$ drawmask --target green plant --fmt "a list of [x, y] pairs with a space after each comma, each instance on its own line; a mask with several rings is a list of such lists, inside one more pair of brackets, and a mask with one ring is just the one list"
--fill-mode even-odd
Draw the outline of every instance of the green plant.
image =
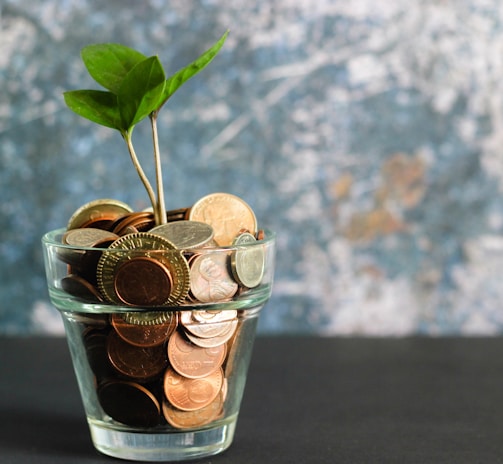
[[[219, 52], [229, 34], [227, 30], [217, 42], [194, 61], [167, 78], [162, 65], [157, 56], [148, 57], [133, 49], [120, 44], [110, 43], [88, 45], [82, 49], [81, 57], [91, 77], [106, 90], [77, 90], [65, 92], [64, 97], [67, 106], [77, 114], [96, 123], [119, 131], [127, 146], [131, 159], [146, 190], [153, 208], [156, 224], [166, 223], [166, 213], [157, 126], [157, 121], [159, 112], [168, 99], [189, 79], [207, 66]], [[150, 119], [153, 143], [156, 183], [156, 193], [152, 187], [140, 164], [132, 142], [132, 134], [136, 125], [146, 117]]]

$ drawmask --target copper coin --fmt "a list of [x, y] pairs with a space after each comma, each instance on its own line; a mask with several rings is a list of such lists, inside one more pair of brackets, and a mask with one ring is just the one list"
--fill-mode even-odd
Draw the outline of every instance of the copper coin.
[[174, 369], [167, 368], [164, 379], [164, 393], [169, 402], [176, 408], [185, 411], [193, 411], [198, 410], [207, 406], [215, 399], [220, 392], [222, 388], [224, 378], [222, 369], [219, 369], [210, 375], [203, 378], [195, 379], [186, 378], [177, 373]]
[[118, 235], [125, 235], [130, 228], [139, 232], [143, 232], [147, 231], [152, 228], [155, 224], [154, 216], [152, 212], [135, 212], [129, 214], [116, 223], [113, 232]]
[[168, 305], [175, 305], [185, 298], [189, 290], [189, 270], [187, 262], [182, 253], [176, 249], [172, 243], [161, 237], [144, 232], [127, 235], [117, 240], [104, 252], [97, 265], [97, 280], [100, 291], [108, 301], [117, 304], [125, 303], [116, 293], [115, 276], [116, 271], [120, 265], [134, 257], [146, 257], [155, 259], [160, 262], [162, 266], [168, 269], [172, 280], [172, 285], [169, 297], [163, 304]]
[[140, 427], [153, 427], [159, 424], [161, 408], [159, 402], [153, 393], [143, 386], [134, 382], [113, 380], [103, 383], [98, 390], [98, 396], [100, 404], [105, 413], [118, 422], [131, 426]]
[[179, 332], [175, 332], [170, 338], [168, 344], [168, 357], [172, 367], [182, 376], [193, 379], [205, 377], [217, 371], [222, 365], [225, 359], [226, 351], [226, 345], [221, 345], [217, 347], [205, 348], [199, 347], [183, 337]]
[[227, 254], [220, 252], [212, 252], [199, 255], [193, 261], [190, 270], [190, 287], [192, 294], [198, 301], [208, 303], [228, 300], [232, 298], [238, 289], [238, 285], [230, 275], [228, 270], [229, 258]]
[[147, 381], [155, 378], [161, 374], [167, 365], [166, 351], [162, 345], [151, 347], [141, 347], [130, 344], [125, 341], [115, 332], [111, 332], [108, 338], [107, 349], [108, 357], [113, 367], [121, 374], [127, 377], [141, 381]]
[[247, 203], [237, 196], [225, 193], [214, 193], [204, 197], [199, 200], [191, 207], [189, 215], [190, 220], [205, 222], [213, 227], [215, 233], [214, 240], [221, 246], [226, 246], [231, 245], [232, 241], [239, 233], [240, 229], [245, 229], [255, 235], [257, 228], [257, 221], [254, 212]]
[[162, 408], [163, 415], [169, 424], [176, 428], [183, 429], [200, 427], [214, 421], [219, 415], [222, 410], [223, 404], [223, 395], [221, 392], [210, 404], [194, 411], [183, 411], [174, 407], [167, 401], [163, 401]]
[[117, 267], [114, 274], [114, 287], [115, 293], [120, 300], [127, 305], [144, 306], [158, 306], [162, 305], [168, 301], [171, 292], [172, 284], [172, 278], [169, 270], [161, 261], [145, 256], [141, 256], [122, 261]]
[[98, 199], [85, 204], [75, 211], [68, 222], [67, 229], [74, 229], [84, 227], [95, 227], [101, 224], [109, 223], [124, 215], [132, 212], [132, 208], [128, 205], [120, 201], [111, 199]]
[[103, 299], [98, 290], [98, 289], [85, 279], [82, 277], [74, 274], [70, 274], [61, 280], [61, 285], [63, 290], [72, 295], [85, 300], [90, 300], [98, 302], [103, 302]]
[[[120, 337], [131, 345], [142, 347], [151, 347], [160, 345], [166, 341], [172, 332], [176, 329], [177, 321], [176, 313], [167, 313], [168, 319], [159, 324], [138, 324], [127, 322], [123, 314], [114, 313], [111, 319], [112, 325]], [[137, 313], [137, 317], [141, 318], [141, 315], [147, 313]], [[154, 312], [152, 318], [157, 317]]]

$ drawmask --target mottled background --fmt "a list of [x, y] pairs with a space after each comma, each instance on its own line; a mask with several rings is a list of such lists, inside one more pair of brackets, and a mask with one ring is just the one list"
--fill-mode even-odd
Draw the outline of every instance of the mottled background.
[[[498, 0], [425, 0], [420, 2], [359, 0], [235, 0], [231, 1], [157, 0], [0, 0], [0, 333], [61, 332], [59, 316], [47, 300], [39, 237], [47, 230], [65, 225], [72, 212], [86, 201], [106, 197], [118, 198], [141, 210], [148, 201], [117, 132], [88, 123], [65, 108], [61, 95], [64, 90], [94, 86], [79, 58], [80, 48], [92, 42], [120, 42], [159, 56], [169, 74], [188, 64], [228, 29], [232, 31], [223, 50], [207, 69], [184, 86], [163, 110], [160, 125], [168, 208], [186, 207], [208, 192], [225, 191], [241, 196], [253, 207], [261, 224], [278, 232], [278, 257], [274, 294], [260, 321], [261, 332], [394, 335], [500, 334], [503, 328], [503, 237], [503, 8]], [[148, 129], [141, 126], [134, 132], [138, 152], [151, 155]]]

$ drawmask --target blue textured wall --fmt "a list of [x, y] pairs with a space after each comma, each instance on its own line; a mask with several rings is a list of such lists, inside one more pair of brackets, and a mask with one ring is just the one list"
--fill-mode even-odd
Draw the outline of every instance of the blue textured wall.
[[[299, 0], [169, 1], [2, 0], [0, 14], [0, 332], [58, 331], [62, 325], [47, 299], [39, 240], [44, 231], [65, 225], [70, 214], [84, 202], [97, 198], [114, 197], [142, 209], [148, 202], [118, 133], [81, 120], [63, 106], [62, 91], [92, 85], [78, 55], [81, 48], [91, 42], [120, 42], [160, 57], [169, 73], [189, 63], [229, 28], [232, 32], [224, 48], [208, 69], [184, 86], [163, 110], [160, 125], [168, 208], [186, 207], [208, 192], [225, 191], [242, 196], [254, 208], [261, 224], [279, 232], [275, 292], [261, 319], [261, 332], [391, 334], [499, 334], [503, 327], [501, 275], [503, 271], [503, 10], [497, 1], [471, 0], [407, 2], [398, 0], [376, 1]], [[150, 154], [148, 131], [138, 128], [134, 133], [139, 152]]]

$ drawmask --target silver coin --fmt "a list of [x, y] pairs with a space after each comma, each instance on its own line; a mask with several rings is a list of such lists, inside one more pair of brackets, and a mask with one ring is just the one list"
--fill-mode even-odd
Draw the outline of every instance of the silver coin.
[[208, 224], [199, 221], [181, 220], [159, 225], [151, 229], [149, 232], [153, 234], [161, 236], [169, 240], [179, 249], [186, 249], [202, 247], [212, 240], [214, 233], [213, 228]]

